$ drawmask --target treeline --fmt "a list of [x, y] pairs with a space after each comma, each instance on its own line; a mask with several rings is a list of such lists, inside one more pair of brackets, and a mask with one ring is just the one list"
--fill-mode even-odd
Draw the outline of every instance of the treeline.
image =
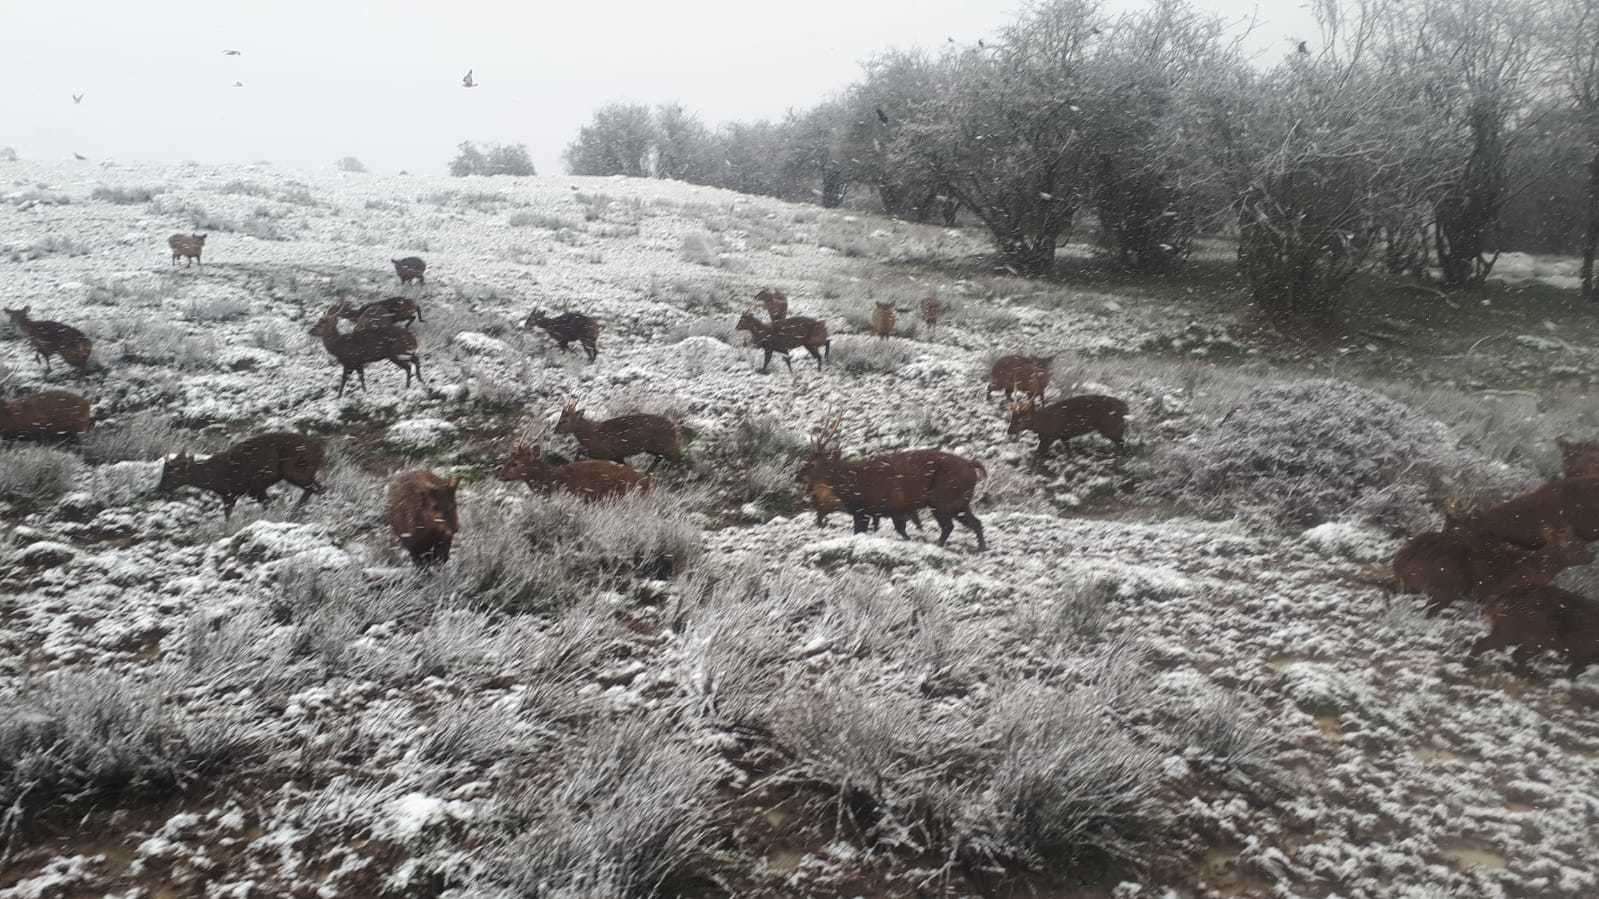
[[[565, 151], [572, 174], [666, 177], [834, 207], [869, 195], [887, 214], [922, 221], [952, 220], [962, 208], [987, 227], [999, 256], [1019, 274], [1049, 271], [1057, 245], [1081, 222], [1093, 220], [1106, 253], [1133, 271], [1170, 271], [1182, 265], [1195, 236], [1224, 229], [1238, 238], [1239, 263], [1259, 304], [1279, 312], [1317, 316], [1332, 314], [1342, 287], [1358, 272], [1373, 268], [1434, 278], [1449, 289], [1480, 285], [1503, 249], [1591, 254], [1599, 234], [1599, 7], [1590, 0], [1318, 0], [1319, 31], [1267, 68], [1251, 65], [1239, 50], [1239, 29], [1180, 0], [1156, 0], [1139, 12], [1114, 15], [1092, 0], [1045, 0], [989, 40], [932, 53], [891, 50], [867, 62], [860, 79], [812, 109], [792, 112], [780, 122], [735, 123], [711, 130], [682, 106], [619, 104], [601, 109]], [[1584, 294], [1594, 297], [1591, 262], [1584, 267]]]

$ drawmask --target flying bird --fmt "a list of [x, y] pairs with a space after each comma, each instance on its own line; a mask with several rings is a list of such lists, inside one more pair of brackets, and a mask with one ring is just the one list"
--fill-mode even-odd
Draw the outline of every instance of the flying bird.
[[984, 40], [978, 39], [977, 43], [980, 48], [985, 48]]
[[1297, 46], [1297, 53], [1304, 55], [1309, 55], [1308, 42], [1304, 41], [1300, 41]]
[[85, 95], [81, 93], [74, 93], [72, 96], [73, 102], [76, 104], [81, 104], [82, 100], [83, 100]]
[[229, 56], [237, 56], [241, 55], [241, 51], [234, 49], [227, 49], [222, 51], [224, 55]]
[[236, 88], [242, 88], [245, 84], [241, 81], [235, 81], [232, 86]]
[[888, 125], [890, 121], [888, 116], [880, 107], [876, 107], [876, 114], [878, 118], [883, 125]]
[[82, 161], [87, 160], [87, 157], [80, 154], [76, 152], [73, 153], [75, 159]]
[[473, 70], [470, 68], [462, 79], [462, 83], [463, 87], [470, 88], [477, 86], [477, 82], [473, 79]]

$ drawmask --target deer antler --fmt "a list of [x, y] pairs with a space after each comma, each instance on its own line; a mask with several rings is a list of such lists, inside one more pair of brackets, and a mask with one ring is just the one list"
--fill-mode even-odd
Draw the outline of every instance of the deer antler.
[[819, 427], [813, 431], [812, 440], [812, 452], [819, 455], [834, 453], [839, 451], [843, 419], [842, 413], [830, 410], [827, 416]]

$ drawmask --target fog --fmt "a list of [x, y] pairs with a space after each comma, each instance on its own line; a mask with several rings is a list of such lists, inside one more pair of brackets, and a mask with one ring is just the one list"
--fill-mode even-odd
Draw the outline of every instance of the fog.
[[[339, 156], [356, 155], [375, 171], [440, 172], [461, 139], [524, 142], [542, 174], [560, 172], [560, 151], [596, 107], [611, 100], [681, 101], [709, 122], [769, 117], [813, 103], [856, 77], [861, 61], [887, 46], [936, 48], [950, 39], [973, 42], [1015, 17], [1017, 3], [962, 0], [817, 0], [803, 5], [721, 1], [586, 3], [313, 3], [306, 0], [248, 0], [217, 4], [100, 1], [89, 3], [10, 3], [0, 16], [0, 146], [12, 146], [22, 157], [221, 162], [266, 160], [292, 166], [328, 166]], [[1312, 31], [1304, 8], [1271, 8], [1260, 13], [1248, 48], [1266, 62]], [[1216, 0], [1208, 6], [1236, 20], [1248, 19], [1256, 8], [1243, 0]], [[481, 86], [466, 91], [459, 79], [470, 68]]]

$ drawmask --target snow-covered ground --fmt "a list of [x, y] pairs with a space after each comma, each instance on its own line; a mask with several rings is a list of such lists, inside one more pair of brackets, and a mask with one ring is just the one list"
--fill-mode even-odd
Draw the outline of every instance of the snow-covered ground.
[[[1393, 553], [1394, 537], [1341, 521], [1301, 533], [1201, 520], [1123, 498], [1137, 463], [1086, 437], [1041, 473], [1026, 466], [1033, 439], [1008, 438], [1003, 403], [982, 398], [987, 360], [1005, 351], [1040, 351], [1134, 405], [1132, 449], [1138, 459], [1196, 427], [1185, 385], [1137, 374], [1137, 353], [1153, 335], [1183, 335], [1187, 313], [1125, 296], [952, 279], [930, 263], [983, 249], [981, 237], [659, 181], [547, 177], [514, 181], [285, 172], [268, 167], [149, 167], [0, 163], [0, 300], [89, 332], [101, 371], [47, 378], [16, 334], [0, 343], [7, 397], [59, 385], [92, 399], [99, 430], [171, 434], [177, 451], [284, 427], [324, 435], [334, 452], [329, 494], [292, 516], [285, 484], [265, 512], [246, 499], [227, 526], [214, 496], [155, 494], [160, 452], [80, 465], [69, 492], [37, 509], [6, 503], [0, 565], [0, 695], [32, 696], [66, 672], [153, 689], [178, 720], [214, 720], [252, 734], [252, 751], [182, 779], [185, 790], [51, 805], [13, 832], [10, 866], [0, 856], [0, 897], [119, 896], [436, 895], [471, 882], [518, 827], [510, 793], [572, 738], [565, 703], [582, 702], [590, 719], [669, 713], [685, 734], [714, 745], [713, 621], [682, 608], [683, 579], [577, 600], [566, 612], [505, 615], [459, 594], [363, 615], [340, 607], [337, 585], [411, 583], [381, 516], [381, 475], [417, 464], [464, 475], [462, 548], [533, 500], [491, 471], [516, 432], [544, 429], [567, 400], [599, 412], [651, 408], [677, 414], [695, 433], [691, 469], [658, 473], [705, 533], [695, 572], [760, 572], [774, 584], [861, 581], [867, 588], [828, 591], [792, 622], [792, 672], [863, 671], [920, 704], [912, 715], [980, 718], [1022, 683], [1074, 684], [1074, 658], [1114, 651], [1138, 679], [1139, 702], [1116, 721], [1159, 761], [1158, 795], [1168, 817], [1151, 857], [1091, 886], [1123, 896], [1599, 896], [1599, 678], [1524, 680], [1462, 659], [1480, 627], [1465, 607], [1430, 621], [1361, 574]], [[924, 534], [851, 536], [841, 515], [819, 531], [810, 512], [732, 490], [746, 474], [716, 468], [746, 420], [768, 420], [797, 441], [836, 411], [850, 452], [932, 445], [984, 461], [991, 476], [979, 507], [993, 550], [979, 556], [962, 528], [942, 551]], [[739, 814], [781, 826], [747, 799], [747, 772], [718, 780], [721, 878], [683, 895], [900, 895], [979, 894], [978, 876], [929, 881], [938, 866], [900, 843], [751, 837]], [[339, 371], [308, 329], [335, 299], [370, 300], [400, 292], [388, 260], [414, 254], [429, 262], [418, 333], [427, 383], [404, 391], [398, 370], [372, 365], [366, 391], [334, 396]], [[832, 365], [820, 373], [803, 353], [767, 374], [732, 323], [766, 284], [786, 290], [792, 313], [824, 317], [833, 333]], [[520, 326], [531, 310], [590, 312], [605, 323], [593, 365]], [[875, 298], [898, 301], [904, 336], [882, 344], [860, 335]], [[207, 231], [204, 269], [170, 268], [166, 237], [173, 232]], [[1226, 719], [1248, 734], [1183, 744], [1184, 722]], [[915, 327], [916, 300], [934, 290], [953, 307], [935, 332]], [[464, 715], [491, 733], [465, 749], [437, 748]], [[308, 611], [295, 592], [318, 570], [333, 584]], [[1127, 355], [1113, 384], [1092, 380], [1096, 358]], [[1248, 765], [1226, 764], [1215, 745], [1250, 745]], [[873, 598], [931, 597], [920, 611]]]

